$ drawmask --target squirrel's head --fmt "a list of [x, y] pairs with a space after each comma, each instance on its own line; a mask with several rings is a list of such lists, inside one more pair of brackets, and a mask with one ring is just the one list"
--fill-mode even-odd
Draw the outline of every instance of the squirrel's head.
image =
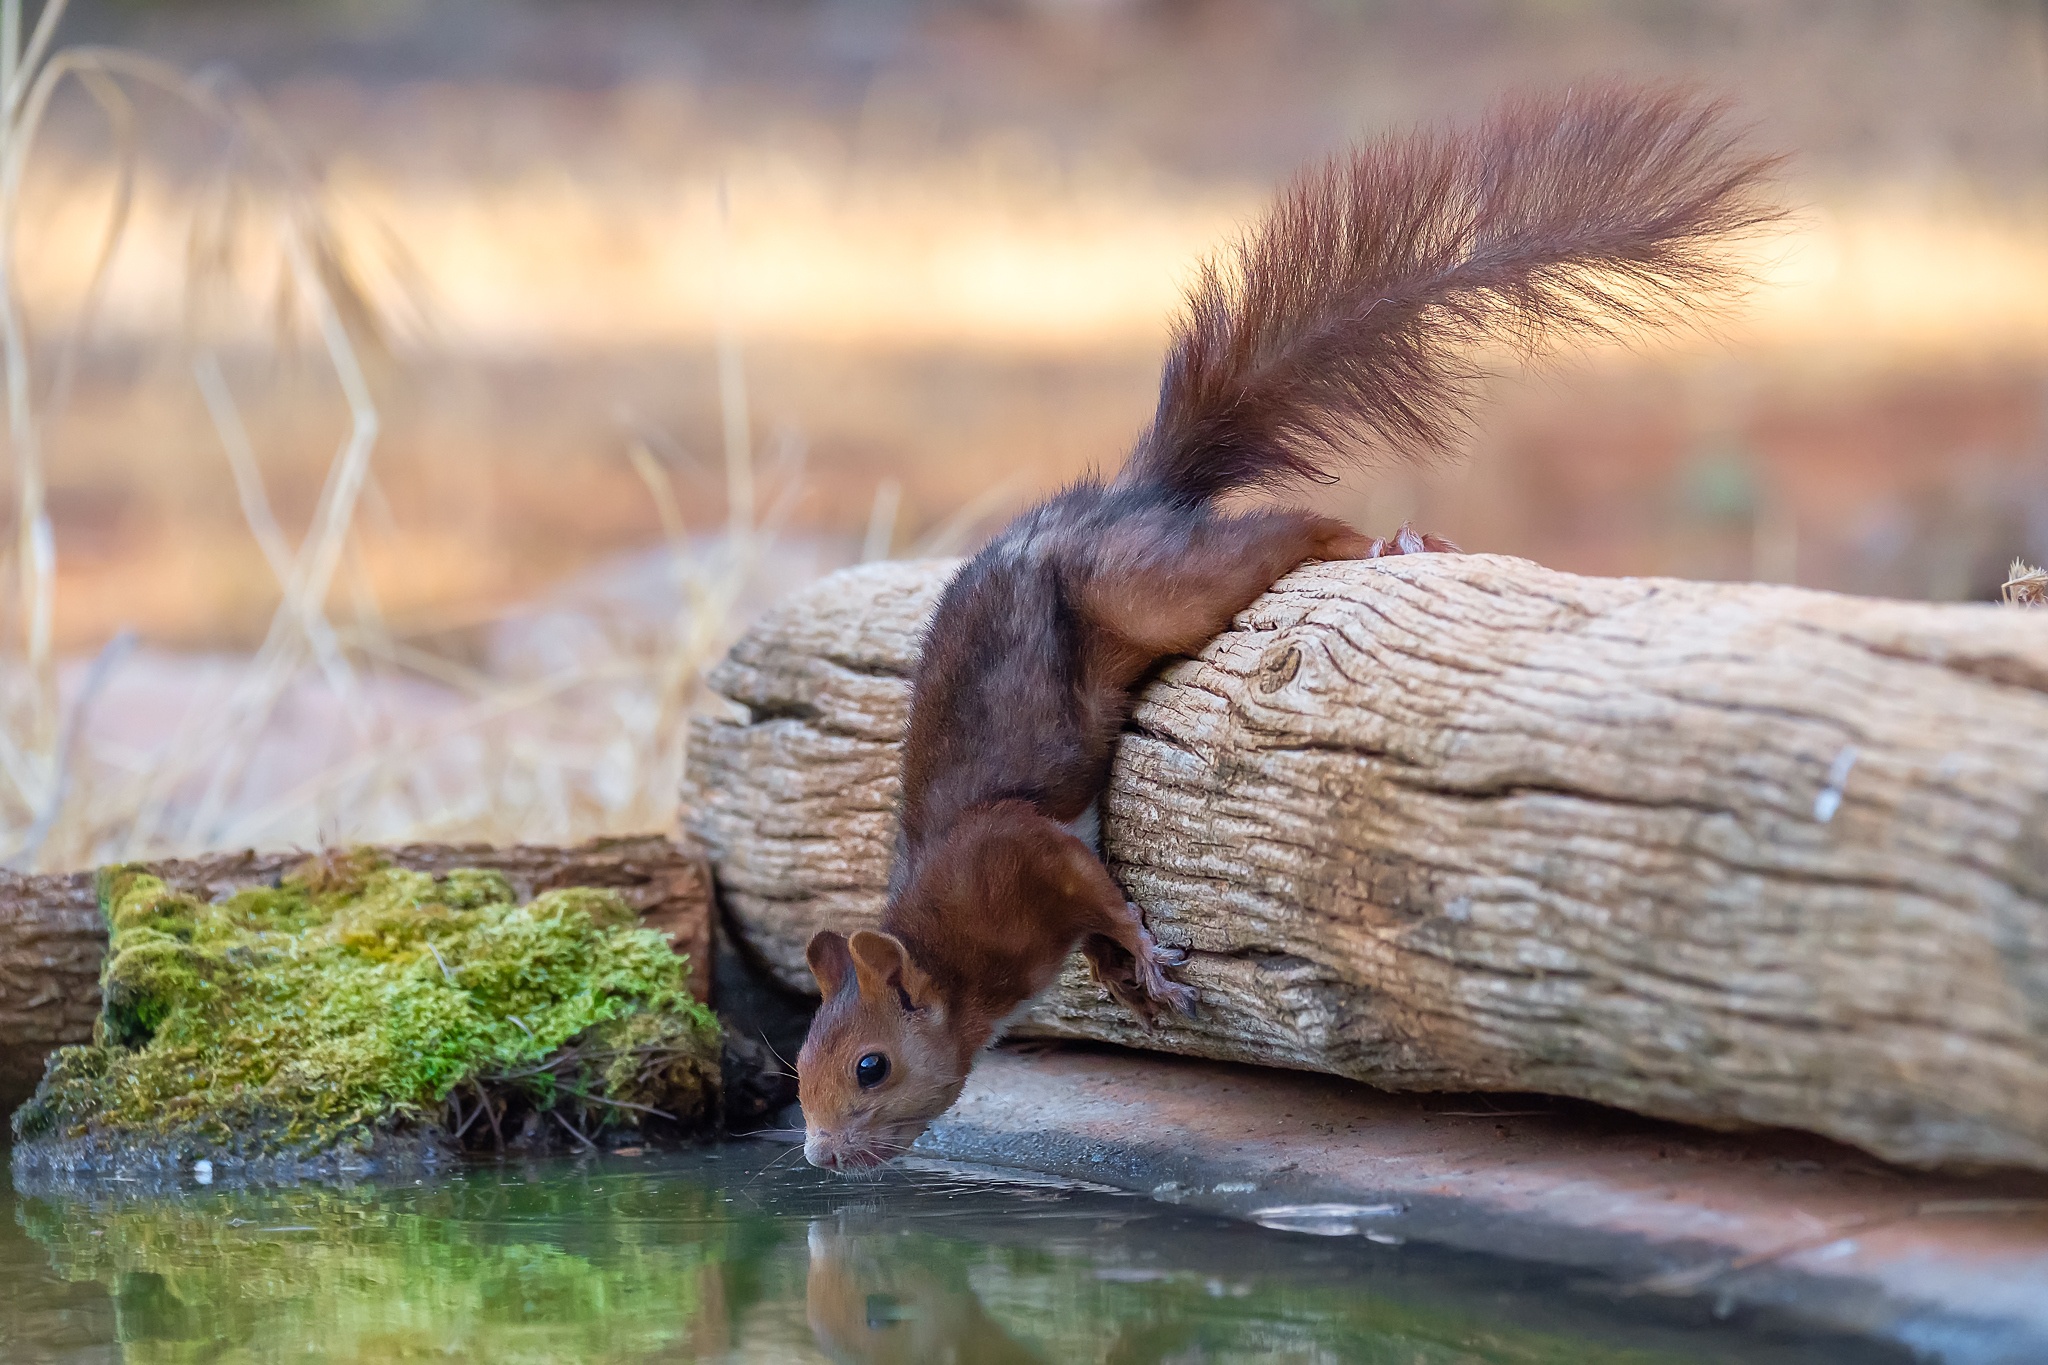
[[970, 1063], [948, 1032], [944, 1003], [896, 936], [864, 929], [849, 938], [827, 929], [814, 935], [806, 954], [823, 999], [797, 1060], [799, 1097], [806, 1124], [805, 1156], [815, 1166], [847, 1173], [876, 1167], [906, 1152], [932, 1119], [949, 1107], [962, 1091]]

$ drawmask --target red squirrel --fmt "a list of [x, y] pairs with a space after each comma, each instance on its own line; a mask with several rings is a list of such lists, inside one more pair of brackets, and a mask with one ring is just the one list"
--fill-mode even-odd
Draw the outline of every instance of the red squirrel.
[[1196, 652], [1281, 577], [1305, 562], [1455, 549], [1407, 528], [1385, 541], [1305, 510], [1221, 508], [1225, 496], [1330, 477], [1329, 465], [1364, 448], [1420, 459], [1446, 451], [1460, 427], [1483, 344], [1534, 357], [1558, 341], [1661, 323], [1742, 279], [1721, 246], [1777, 216], [1761, 193], [1774, 161], [1745, 150], [1716, 106], [1677, 92], [1606, 87], [1507, 102], [1469, 131], [1416, 133], [1364, 145], [1297, 178], [1258, 227], [1198, 274], [1165, 362], [1157, 414], [1114, 479], [1084, 478], [1018, 517], [955, 574], [930, 618], [916, 670], [901, 765], [900, 832], [880, 930], [816, 933], [806, 953], [823, 998], [796, 1063], [811, 1163], [849, 1172], [896, 1158], [959, 1096], [977, 1054], [1054, 979], [1077, 945], [1101, 985], [1150, 1027], [1158, 1010], [1192, 1013], [1196, 992], [1167, 974], [1185, 955], [1157, 942], [1101, 859], [1094, 827], [1115, 744], [1138, 687], [1167, 659]]

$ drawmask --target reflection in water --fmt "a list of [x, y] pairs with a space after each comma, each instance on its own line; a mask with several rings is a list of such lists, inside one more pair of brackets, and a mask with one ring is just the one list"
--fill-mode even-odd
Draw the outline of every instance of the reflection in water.
[[499, 1363], [656, 1360], [914, 1362], [1362, 1361], [1404, 1365], [1648, 1365], [1662, 1361], [1885, 1360], [1868, 1345], [1755, 1333], [1738, 1324], [1646, 1318], [1640, 1303], [1619, 1304], [1477, 1258], [1270, 1232], [1122, 1195], [931, 1166], [856, 1185], [814, 1170], [767, 1146], [744, 1145], [671, 1155], [470, 1168], [449, 1178], [390, 1186], [146, 1190], [129, 1182], [0, 1194], [0, 1359], [169, 1364], [280, 1359], [365, 1362], [431, 1357]]
[[808, 1231], [807, 1319], [818, 1345], [834, 1360], [877, 1365], [939, 1361], [987, 1362], [991, 1365], [1041, 1361], [1040, 1355], [1017, 1342], [985, 1309], [969, 1281], [966, 1265], [946, 1247], [899, 1249], [888, 1236], [849, 1237], [827, 1220], [814, 1220]]
[[629, 1358], [693, 1342], [734, 1235], [710, 1188], [692, 1181], [671, 1188], [583, 1173], [539, 1181], [493, 1172], [430, 1186], [317, 1188], [242, 1193], [197, 1191], [157, 1198], [71, 1197], [23, 1200], [15, 1217], [64, 1280], [102, 1283], [111, 1301], [112, 1339], [129, 1347], [130, 1361], [220, 1360], [223, 1351], [355, 1361], [391, 1360], [429, 1348], [503, 1361]]

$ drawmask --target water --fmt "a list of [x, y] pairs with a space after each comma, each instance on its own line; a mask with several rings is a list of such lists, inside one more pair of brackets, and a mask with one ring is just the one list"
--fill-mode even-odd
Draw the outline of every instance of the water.
[[743, 1144], [701, 1151], [475, 1168], [422, 1183], [234, 1191], [217, 1185], [150, 1191], [129, 1183], [6, 1196], [0, 1206], [0, 1360], [100, 1362], [481, 1360], [500, 1363], [652, 1360], [1056, 1362], [1357, 1361], [1404, 1365], [1652, 1365], [1657, 1362], [1888, 1360], [1869, 1344], [1834, 1341], [1599, 1292], [1482, 1258], [1254, 1227], [1114, 1192], [932, 1164], [855, 1184], [804, 1167], [788, 1148]]

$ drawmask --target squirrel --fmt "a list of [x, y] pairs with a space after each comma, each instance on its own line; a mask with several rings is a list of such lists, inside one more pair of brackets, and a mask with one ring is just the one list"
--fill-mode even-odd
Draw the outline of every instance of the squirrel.
[[901, 756], [900, 827], [880, 930], [818, 931], [806, 952], [823, 999], [796, 1062], [809, 1162], [841, 1172], [874, 1168], [900, 1155], [959, 1097], [976, 1055], [1053, 982], [1077, 946], [1100, 984], [1150, 1028], [1160, 1010], [1191, 1015], [1197, 993], [1168, 974], [1186, 955], [1158, 942], [1101, 859], [1097, 824], [1114, 748], [1138, 689], [1165, 660], [1197, 651], [1285, 574], [1306, 562], [1456, 550], [1406, 527], [1384, 540], [1307, 510], [1219, 507], [1226, 496], [1331, 478], [1331, 464], [1365, 450], [1419, 461], [1445, 453], [1461, 430], [1486, 344], [1534, 360], [1564, 339], [1609, 337], [1675, 321], [1686, 306], [1709, 302], [1745, 279], [1723, 246], [1780, 216], [1763, 194], [1776, 160], [1747, 150], [1719, 104], [1680, 91], [1609, 86], [1506, 101], [1470, 130], [1415, 132], [1362, 145], [1296, 178], [1260, 225], [1199, 271], [1169, 345], [1156, 415], [1113, 480], [1087, 476], [1016, 518], [955, 573], [928, 621]]

